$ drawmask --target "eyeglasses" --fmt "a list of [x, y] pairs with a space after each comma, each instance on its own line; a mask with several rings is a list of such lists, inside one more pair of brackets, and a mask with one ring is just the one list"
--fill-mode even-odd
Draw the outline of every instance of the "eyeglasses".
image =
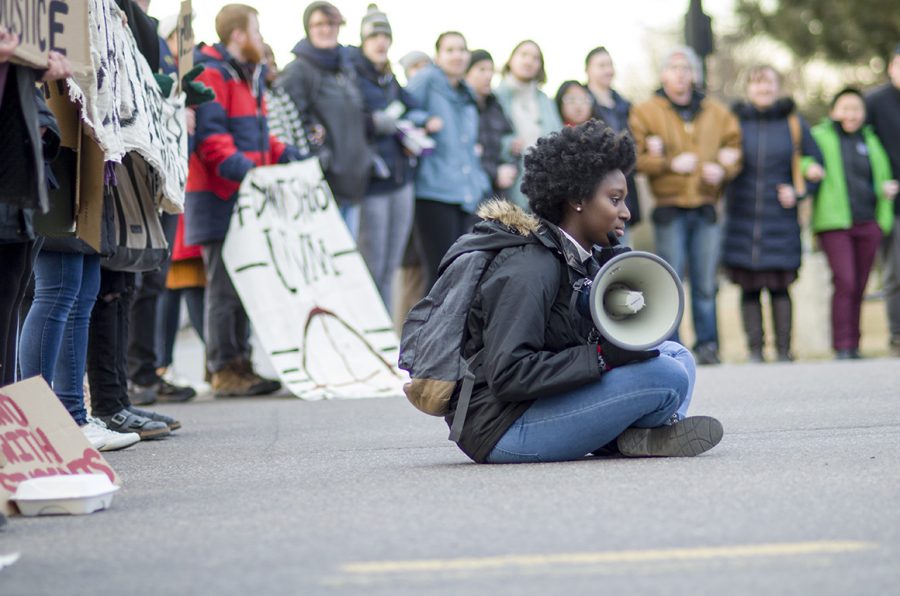
[[588, 98], [582, 97], [565, 97], [562, 101], [563, 104], [568, 105], [588, 105], [593, 102]]
[[339, 28], [341, 23], [334, 21], [321, 21], [319, 22], [311, 22], [309, 25], [309, 29]]

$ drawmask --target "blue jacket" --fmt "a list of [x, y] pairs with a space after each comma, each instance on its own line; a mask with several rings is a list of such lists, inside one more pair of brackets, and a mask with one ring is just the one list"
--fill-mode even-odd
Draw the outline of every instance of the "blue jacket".
[[476, 150], [478, 134], [479, 114], [473, 94], [465, 81], [453, 88], [446, 76], [437, 66], [429, 65], [416, 74], [409, 82], [407, 89], [423, 110], [442, 119], [443, 127], [439, 132], [433, 135], [436, 145], [434, 152], [421, 158], [416, 177], [416, 197], [457, 205], [467, 212], [473, 213], [480, 200], [490, 191], [491, 184], [482, 168]]
[[367, 59], [358, 48], [350, 48], [350, 55], [357, 73], [357, 84], [363, 97], [365, 107], [367, 130], [369, 137], [373, 139], [373, 149], [382, 160], [390, 172], [387, 178], [379, 178], [374, 171], [365, 195], [383, 194], [405, 186], [413, 180], [415, 160], [406, 154], [396, 134], [378, 134], [375, 130], [372, 114], [383, 110], [396, 101], [400, 101], [407, 109], [402, 118], [422, 127], [429, 116], [426, 111], [418, 109], [418, 104], [407, 91], [402, 88], [392, 73], [383, 74], [378, 72], [372, 62]]
[[[794, 111], [794, 103], [789, 99], [782, 99], [766, 111], [760, 112], [748, 104], [736, 104], [733, 110], [740, 120], [742, 134], [743, 170], [726, 189], [726, 210], [722, 262], [726, 266], [756, 271], [773, 270], [797, 270], [801, 263], [801, 240], [796, 208], [784, 209], [777, 198], [777, 185], [792, 184], [792, 166], [793, 144], [787, 117]], [[801, 119], [801, 153], [821, 163], [821, 154], [810, 133], [808, 124]], [[807, 194], [815, 194], [815, 185], [807, 181]]]

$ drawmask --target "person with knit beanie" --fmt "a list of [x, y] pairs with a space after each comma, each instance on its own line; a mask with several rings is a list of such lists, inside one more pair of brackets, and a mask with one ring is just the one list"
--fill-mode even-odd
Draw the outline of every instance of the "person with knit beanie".
[[339, 28], [345, 23], [342, 13], [332, 4], [325, 1], [315, 1], [307, 6], [303, 15], [303, 24], [306, 35], [293, 49], [296, 59], [286, 66], [275, 85], [287, 94], [295, 106], [313, 144], [313, 151], [319, 159], [325, 176], [351, 234], [355, 238], [358, 230], [359, 204], [366, 192], [372, 161], [366, 134], [366, 121], [363, 98], [356, 84], [356, 75], [349, 49], [338, 43]]
[[478, 49], [471, 52], [469, 64], [466, 70], [465, 80], [473, 90], [479, 110], [479, 124], [478, 141], [482, 149], [480, 158], [482, 167], [490, 179], [492, 187], [485, 198], [489, 198], [493, 196], [507, 198], [506, 192], [517, 181], [518, 169], [514, 160], [503, 155], [503, 143], [512, 139], [513, 127], [493, 92], [491, 84], [495, 70], [492, 55], [485, 50]]
[[409, 134], [413, 133], [410, 128], [423, 127], [430, 132], [436, 132], [441, 124], [435, 119], [429, 119], [428, 113], [418, 108], [418, 104], [399, 84], [393, 74], [388, 55], [393, 40], [391, 27], [386, 15], [374, 4], [370, 4], [360, 26], [361, 47], [351, 49], [359, 87], [364, 99], [372, 147], [373, 167], [366, 194], [361, 206], [358, 246], [386, 307], [390, 310], [392, 305], [392, 283], [395, 272], [400, 266], [413, 223], [414, 199], [413, 183], [416, 159], [405, 150], [399, 132], [401, 128]]

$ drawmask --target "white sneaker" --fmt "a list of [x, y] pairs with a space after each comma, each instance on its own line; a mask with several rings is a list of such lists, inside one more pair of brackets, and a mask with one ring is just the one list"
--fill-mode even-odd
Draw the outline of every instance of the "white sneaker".
[[140, 436], [136, 433], [122, 433], [110, 430], [102, 420], [89, 416], [88, 415], [86, 424], [81, 428], [85, 436], [96, 450], [101, 451], [110, 451], [124, 449], [140, 441]]

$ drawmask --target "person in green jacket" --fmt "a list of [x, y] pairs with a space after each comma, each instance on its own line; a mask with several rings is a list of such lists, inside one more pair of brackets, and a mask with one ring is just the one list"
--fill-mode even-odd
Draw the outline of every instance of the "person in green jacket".
[[495, 92], [498, 101], [513, 125], [514, 134], [504, 140], [503, 155], [508, 159], [518, 162], [519, 178], [508, 192], [508, 197], [521, 207], [527, 207], [528, 203], [527, 199], [520, 189], [522, 174], [524, 172], [523, 157], [527, 149], [536, 143], [538, 138], [560, 130], [563, 124], [555, 103], [539, 88], [547, 81], [543, 54], [537, 43], [531, 40], [524, 40], [515, 47], [502, 71], [503, 77]]
[[859, 359], [859, 352], [861, 304], [870, 271], [884, 235], [890, 233], [893, 223], [893, 202], [899, 184], [893, 179], [887, 153], [869, 125], [864, 126], [866, 116], [864, 100], [859, 90], [849, 87], [840, 91], [832, 101], [829, 117], [816, 126], [811, 131], [823, 154], [825, 175], [813, 204], [812, 226], [832, 270], [834, 289], [831, 308], [832, 330], [832, 345], [838, 359]]

